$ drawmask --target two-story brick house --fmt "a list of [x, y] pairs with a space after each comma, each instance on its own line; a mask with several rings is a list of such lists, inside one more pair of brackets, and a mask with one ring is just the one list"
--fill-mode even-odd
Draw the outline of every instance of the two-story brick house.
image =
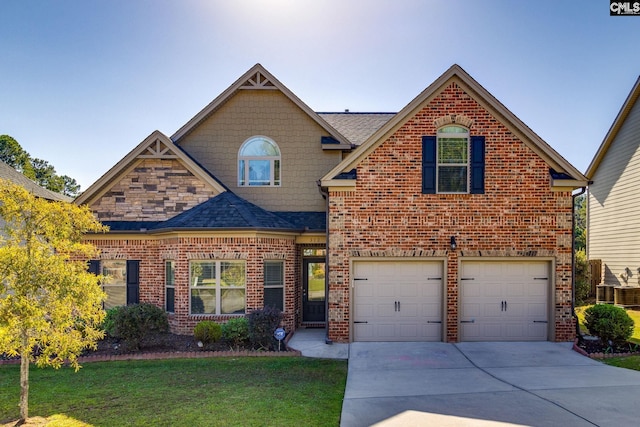
[[167, 308], [173, 331], [187, 334], [202, 318], [222, 321], [268, 304], [280, 307], [286, 314], [285, 326], [289, 331], [303, 325], [326, 325], [329, 339], [343, 342], [357, 340], [567, 340], [573, 338], [572, 297], [572, 190], [587, 185], [584, 177], [457, 65], [450, 68], [399, 113], [315, 113], [260, 65], [254, 66], [171, 137], [155, 131], [75, 201], [88, 204], [100, 220], [112, 227], [108, 234], [88, 236], [102, 251], [91, 267], [113, 277], [104, 286], [108, 295], [107, 306], [145, 301]]

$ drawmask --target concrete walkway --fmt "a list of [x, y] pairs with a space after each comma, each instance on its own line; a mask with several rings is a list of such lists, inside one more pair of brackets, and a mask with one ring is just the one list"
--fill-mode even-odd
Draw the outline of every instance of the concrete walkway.
[[341, 420], [341, 427], [376, 426], [564, 426], [636, 426], [640, 424], [640, 372], [611, 367], [573, 352], [569, 343], [536, 342], [532, 343], [380, 343], [324, 344], [324, 329], [297, 330], [288, 345], [301, 351], [304, 356], [349, 359], [348, 375]]

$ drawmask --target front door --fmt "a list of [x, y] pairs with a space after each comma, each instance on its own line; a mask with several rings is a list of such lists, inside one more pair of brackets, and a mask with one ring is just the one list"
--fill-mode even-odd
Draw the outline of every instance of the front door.
[[305, 258], [303, 262], [303, 322], [325, 322], [325, 258]]

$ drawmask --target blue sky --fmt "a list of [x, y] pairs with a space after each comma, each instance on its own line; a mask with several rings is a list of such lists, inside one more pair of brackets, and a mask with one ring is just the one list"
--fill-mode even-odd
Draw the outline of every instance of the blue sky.
[[259, 62], [315, 111], [399, 111], [455, 62], [583, 173], [640, 73], [640, 16], [610, 17], [608, 0], [173, 0], [57, 0], [1, 0], [0, 5], [0, 134], [11, 134], [32, 156], [48, 160], [60, 174], [72, 176], [85, 189], [156, 129], [170, 136], [254, 64]]

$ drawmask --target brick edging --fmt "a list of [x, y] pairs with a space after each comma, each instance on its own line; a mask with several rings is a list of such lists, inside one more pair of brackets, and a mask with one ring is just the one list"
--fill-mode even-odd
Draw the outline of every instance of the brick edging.
[[635, 356], [640, 355], [640, 351], [633, 352], [627, 353], [605, 353], [601, 352], [595, 353], [588, 353], [583, 349], [578, 346], [578, 339], [576, 338], [573, 344], [573, 350], [583, 355], [592, 359], [596, 359], [600, 360], [604, 359], [620, 357]]

